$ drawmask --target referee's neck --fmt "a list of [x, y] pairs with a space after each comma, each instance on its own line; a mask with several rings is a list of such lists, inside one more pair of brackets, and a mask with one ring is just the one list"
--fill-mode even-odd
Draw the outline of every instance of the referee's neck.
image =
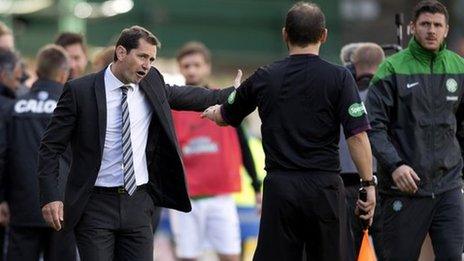
[[289, 44], [289, 55], [308, 54], [319, 55], [320, 45], [322, 44], [318, 43], [316, 44], [310, 44], [304, 47], [297, 46], [293, 46]]

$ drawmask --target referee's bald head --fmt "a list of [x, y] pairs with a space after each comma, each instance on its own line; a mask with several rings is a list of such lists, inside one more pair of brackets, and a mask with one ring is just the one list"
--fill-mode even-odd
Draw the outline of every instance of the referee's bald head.
[[310, 44], [316, 44], [322, 40], [326, 30], [325, 23], [325, 16], [319, 6], [313, 3], [303, 2], [298, 2], [288, 11], [285, 22], [285, 27], [284, 29], [287, 35], [287, 40], [293, 45], [304, 47]]

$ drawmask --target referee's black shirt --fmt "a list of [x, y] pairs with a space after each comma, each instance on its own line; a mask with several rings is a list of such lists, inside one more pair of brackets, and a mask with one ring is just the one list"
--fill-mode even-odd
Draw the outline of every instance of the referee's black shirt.
[[344, 127], [344, 131], [347, 138], [370, 128], [364, 106], [359, 96], [356, 84], [350, 73], [346, 68], [329, 63], [316, 55], [306, 54], [288, 56], [284, 59], [259, 69], [236, 90], [222, 107], [222, 116], [227, 123], [234, 126], [239, 125], [242, 120], [257, 107], [262, 121], [261, 127], [264, 151], [266, 156], [266, 171], [272, 171], [291, 170], [304, 171], [328, 172], [339, 173], [339, 161], [338, 146], [340, 131], [340, 124]]

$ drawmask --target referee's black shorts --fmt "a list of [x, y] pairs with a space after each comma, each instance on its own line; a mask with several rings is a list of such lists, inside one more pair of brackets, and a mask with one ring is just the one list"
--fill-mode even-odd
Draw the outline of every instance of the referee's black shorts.
[[339, 175], [330, 173], [305, 173], [289, 171], [290, 172], [269, 172], [264, 181], [263, 204], [257, 249], [253, 260], [262, 261], [277, 260], [281, 261], [290, 260], [303, 260], [303, 253], [305, 250], [307, 260], [341, 260], [354, 260], [354, 251], [346, 215], [346, 208], [343, 183]]

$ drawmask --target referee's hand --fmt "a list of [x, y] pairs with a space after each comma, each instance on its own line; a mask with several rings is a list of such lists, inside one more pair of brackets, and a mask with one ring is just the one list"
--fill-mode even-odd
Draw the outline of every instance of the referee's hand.
[[406, 165], [400, 165], [392, 174], [392, 178], [395, 184], [398, 188], [400, 191], [405, 192], [411, 194], [413, 194], [417, 192], [418, 188], [417, 184], [419, 183], [420, 179], [413, 169], [410, 166]]
[[62, 227], [61, 222], [63, 222], [63, 202], [61, 201], [54, 201], [47, 204], [42, 207], [42, 214], [47, 224], [53, 228], [57, 231], [61, 230]]
[[223, 119], [220, 110], [221, 112], [221, 105], [215, 105], [208, 108], [202, 113], [200, 117], [202, 118], [206, 118], [210, 120], [215, 122], [217, 125], [222, 126], [227, 126], [227, 122], [226, 124]]
[[[360, 216], [359, 217], [359, 218], [370, 221], [369, 222], [369, 226], [372, 225], [374, 213], [375, 212], [376, 200], [376, 196], [375, 187], [373, 186], [367, 186], [369, 187], [364, 187], [367, 193], [366, 201], [358, 200], [356, 204], [355, 214]], [[360, 211], [358, 210], [363, 210], [365, 214], [361, 215], [359, 215]]]

